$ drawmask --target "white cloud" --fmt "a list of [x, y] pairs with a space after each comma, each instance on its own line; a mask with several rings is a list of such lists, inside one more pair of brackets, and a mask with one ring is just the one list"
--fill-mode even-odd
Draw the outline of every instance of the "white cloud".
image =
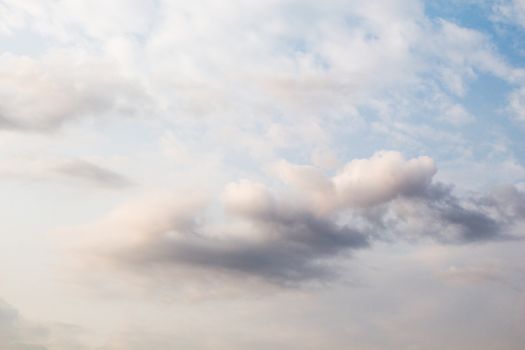
[[525, 1], [521, 0], [499, 0], [493, 6], [494, 15], [493, 16], [496, 21], [505, 22], [511, 23], [525, 28]]
[[428, 241], [450, 244], [509, 239], [521, 237], [514, 229], [524, 223], [525, 211], [520, 204], [525, 195], [514, 187], [502, 192], [456, 197], [449, 187], [431, 181], [437, 169], [431, 158], [423, 157], [406, 160], [400, 153], [383, 151], [375, 154], [370, 158], [353, 160], [331, 179], [314, 167], [293, 165], [283, 161], [277, 165], [277, 174], [288, 184], [271, 189], [266, 184], [245, 180], [227, 184], [220, 198], [224, 211], [214, 205], [214, 198], [204, 201], [182, 194], [165, 195], [124, 205], [116, 209], [109, 217], [82, 229], [85, 239], [79, 248], [97, 264], [87, 263], [91, 267], [99, 265], [104, 270], [111, 267], [151, 281], [171, 284], [170, 280], [185, 280], [189, 286], [204, 284], [236, 286], [243, 280], [248, 286], [259, 285], [295, 286], [332, 278], [337, 275], [337, 269], [332, 266], [338, 258], [367, 247], [373, 242]]
[[424, 190], [431, 182], [433, 176], [437, 170], [432, 159], [428, 157], [421, 157], [409, 160], [405, 160], [399, 152], [378, 152], [369, 159], [352, 160], [339, 174], [334, 177], [334, 183], [338, 194], [339, 200], [342, 205], [368, 206], [382, 203], [394, 198], [399, 195], [408, 195], [417, 194]]
[[441, 119], [451, 124], [456, 125], [461, 125], [466, 124], [473, 121], [474, 117], [469, 113], [465, 109], [463, 106], [456, 104], [449, 106], [445, 111]]
[[2, 3], [3, 7], [4, 31], [11, 33], [22, 27], [26, 26], [46, 36], [57, 39], [62, 42], [73, 43], [82, 35], [97, 39], [105, 39], [118, 36], [131, 35], [139, 35], [147, 31], [152, 24], [156, 9], [156, 1], [146, 2], [138, 0], [124, 1], [117, 0], [110, 3], [99, 1], [74, 0], [65, 2], [52, 1], [46, 2], [31, 0], [19, 1], [7, 0]]
[[286, 182], [311, 198], [318, 205], [321, 212], [333, 209], [368, 207], [382, 204], [402, 195], [416, 195], [426, 189], [431, 182], [436, 170], [434, 163], [429, 157], [423, 157], [407, 160], [398, 152], [390, 151], [382, 151], [375, 153], [370, 159], [355, 159], [348, 163], [332, 178], [325, 176], [321, 170], [312, 166], [299, 166], [282, 161], [276, 165], [277, 174]]
[[148, 108], [149, 100], [140, 82], [124, 74], [110, 61], [86, 56], [80, 53], [74, 53], [57, 51], [39, 59], [9, 54], [0, 55], [0, 127], [5, 128], [40, 130], [52, 129], [68, 120], [84, 116], [95, 117], [111, 115], [113, 113], [125, 116], [134, 116], [143, 114]]
[[108, 168], [98, 160], [81, 159], [72, 157], [57, 157], [45, 156], [42, 154], [39, 158], [18, 156], [17, 158], [4, 159], [0, 168], [0, 178], [16, 181], [47, 181], [65, 183], [70, 182], [73, 184], [90, 185], [94, 187], [105, 188], [126, 188], [134, 183], [126, 176]]
[[521, 87], [521, 88], [514, 91], [510, 94], [509, 99], [509, 103], [508, 107], [509, 111], [513, 117], [520, 121], [525, 121], [525, 87]]

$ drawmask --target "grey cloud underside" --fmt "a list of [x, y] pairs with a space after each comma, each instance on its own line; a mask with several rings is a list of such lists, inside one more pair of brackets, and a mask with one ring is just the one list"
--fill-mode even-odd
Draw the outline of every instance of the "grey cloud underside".
[[237, 238], [210, 238], [194, 232], [186, 232], [154, 237], [146, 243], [126, 251], [120, 257], [123, 262], [142, 267], [177, 268], [191, 268], [214, 271], [221, 274], [261, 278], [270, 282], [282, 285], [294, 284], [306, 280], [331, 278], [335, 272], [323, 264], [323, 260], [334, 257], [345, 251], [367, 247], [369, 243], [366, 235], [347, 227], [339, 227], [330, 222], [318, 219], [308, 215], [284, 221], [275, 220], [257, 223], [254, 229], [263, 231], [267, 237], [257, 241]]
[[88, 182], [105, 187], [127, 187], [133, 184], [128, 178], [118, 173], [89, 162], [81, 160], [70, 160], [57, 165], [54, 170], [60, 174], [73, 178], [79, 179]]
[[[467, 198], [462, 201], [453, 194], [451, 189], [441, 184], [435, 184], [428, 188], [426, 192], [422, 197], [414, 199], [416, 204], [425, 208], [431, 220], [426, 232], [431, 238], [439, 242], [444, 243], [459, 244], [490, 240], [511, 239], [511, 235], [507, 234], [506, 230], [511, 223], [507, 222], [504, 217], [495, 217], [490, 215], [490, 210], [497, 210], [498, 206], [495, 204], [487, 206], [476, 204], [477, 198]], [[447, 229], [452, 232], [451, 236], [444, 233]], [[401, 215], [400, 220], [405, 219]], [[419, 234], [424, 235], [425, 231]]]
[[525, 193], [514, 186], [502, 186], [489, 193], [478, 196], [473, 196], [464, 200], [465, 204], [461, 203], [459, 198], [453, 195], [450, 189], [438, 203], [442, 203], [440, 209], [441, 218], [446, 221], [461, 228], [461, 241], [468, 243], [471, 242], [491, 240], [520, 239], [523, 237], [518, 233], [512, 232], [513, 227], [514, 228], [525, 220]]
[[[457, 237], [456, 241], [468, 243], [478, 241], [503, 238], [502, 231], [504, 225], [483, 213], [475, 210], [468, 210], [457, 205], [453, 205], [442, 208], [436, 209], [439, 214], [439, 219], [451, 225], [456, 225], [459, 229], [459, 237]], [[443, 238], [446, 242], [447, 238]]]
[[[441, 244], [466, 244], [505, 240], [521, 239], [522, 237], [512, 232], [513, 228], [525, 219], [523, 215], [508, 219], [506, 211], [490, 198], [491, 205], [486, 204], [481, 205], [479, 197], [459, 199], [447, 190], [436, 198], [429, 194], [423, 196], [411, 198], [399, 198], [381, 208], [371, 209], [380, 213], [366, 214], [368, 223], [374, 239], [379, 240], [398, 241], [403, 240], [413, 241], [422, 240], [431, 240]], [[525, 196], [520, 192], [521, 201], [525, 201]], [[489, 197], [484, 197], [484, 202]]]

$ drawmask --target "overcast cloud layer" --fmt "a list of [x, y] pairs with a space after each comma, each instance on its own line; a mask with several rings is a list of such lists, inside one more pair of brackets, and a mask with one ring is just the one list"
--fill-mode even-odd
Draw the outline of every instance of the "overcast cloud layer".
[[0, 348], [8, 350], [283, 349], [521, 349], [525, 341], [525, 290], [523, 257], [525, 232], [525, 57], [525, 2], [520, 0], [469, 1], [377, 0], [367, 2], [348, 0], [313, 1], [277, 0], [172, 1], [0, 0], [0, 212]]

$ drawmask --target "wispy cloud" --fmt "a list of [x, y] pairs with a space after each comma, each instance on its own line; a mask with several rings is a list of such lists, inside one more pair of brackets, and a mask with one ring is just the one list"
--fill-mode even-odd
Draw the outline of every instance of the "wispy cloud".
[[22, 158], [9, 162], [5, 162], [0, 170], [0, 176], [6, 179], [10, 179], [16, 181], [43, 181], [60, 182], [64, 183], [64, 180], [79, 184], [89, 185], [102, 188], [124, 188], [134, 185], [133, 181], [124, 175], [88, 160], [78, 158], [56, 157], [42, 157], [39, 159], [33, 159], [30, 157]]
[[68, 177], [74, 178], [105, 187], [126, 187], [132, 185], [132, 182], [124, 176], [120, 174], [83, 160], [69, 160], [57, 165], [54, 169], [57, 173], [64, 175]]

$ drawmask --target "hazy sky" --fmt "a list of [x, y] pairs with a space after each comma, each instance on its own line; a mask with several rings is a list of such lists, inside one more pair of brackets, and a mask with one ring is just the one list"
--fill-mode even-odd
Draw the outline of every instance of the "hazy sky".
[[523, 350], [525, 336], [525, 0], [369, 0], [0, 0], [0, 350], [268, 350], [494, 350]]

